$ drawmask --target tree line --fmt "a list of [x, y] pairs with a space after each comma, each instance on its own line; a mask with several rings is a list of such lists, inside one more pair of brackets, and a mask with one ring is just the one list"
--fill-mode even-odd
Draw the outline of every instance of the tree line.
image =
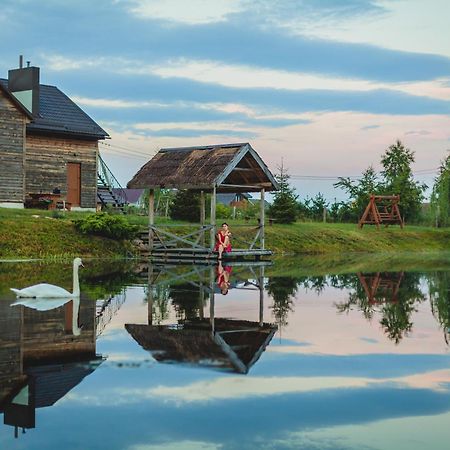
[[423, 211], [424, 193], [428, 186], [415, 180], [411, 167], [415, 160], [414, 153], [398, 140], [385, 151], [381, 158], [382, 169], [378, 174], [371, 165], [364, 171], [358, 179], [353, 179], [346, 177], [339, 177], [334, 186], [344, 191], [349, 197], [349, 201], [340, 201], [328, 202], [320, 192], [313, 198], [301, 200], [290, 183], [290, 178], [284, 167], [280, 167], [276, 178], [279, 184], [279, 189], [274, 195], [274, 199], [269, 211], [270, 216], [280, 223], [292, 223], [297, 220], [302, 220], [340, 222], [357, 222], [363, 213], [368, 203], [371, 194], [380, 195], [400, 195], [400, 210], [404, 219], [409, 222], [416, 223], [429, 221], [438, 226], [450, 226], [450, 155], [443, 160], [439, 168], [432, 192], [427, 218]]

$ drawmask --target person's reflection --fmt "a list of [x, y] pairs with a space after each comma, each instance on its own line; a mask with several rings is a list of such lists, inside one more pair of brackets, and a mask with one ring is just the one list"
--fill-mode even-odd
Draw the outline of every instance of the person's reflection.
[[217, 284], [219, 288], [222, 295], [227, 295], [231, 284], [230, 282], [230, 278], [232, 270], [232, 267], [227, 265], [225, 267], [223, 266], [221, 261], [219, 261], [217, 268]]

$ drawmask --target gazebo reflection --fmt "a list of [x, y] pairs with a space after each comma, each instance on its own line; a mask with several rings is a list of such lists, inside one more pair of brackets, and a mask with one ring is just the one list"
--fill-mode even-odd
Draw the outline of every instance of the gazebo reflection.
[[[240, 279], [235, 275], [235, 280], [230, 280], [229, 291], [242, 289], [259, 291], [259, 316], [257, 321], [250, 321], [215, 317], [216, 293], [221, 291], [216, 282], [216, 272], [214, 267], [195, 268], [190, 272], [179, 275], [169, 266], [155, 267], [150, 264], [148, 271], [148, 324], [125, 324], [126, 329], [143, 348], [151, 352], [153, 357], [161, 363], [178, 363], [224, 370], [247, 374], [269, 344], [277, 329], [275, 325], [263, 321], [264, 297], [264, 262], [251, 265], [243, 263], [244, 267], [251, 270], [255, 278]], [[163, 283], [175, 290], [171, 294], [173, 303], [178, 283], [184, 283], [184, 287], [191, 286], [190, 291], [185, 289], [186, 293], [196, 296], [197, 314], [191, 313], [179, 318], [176, 324], [162, 325], [153, 323], [154, 289]], [[209, 300], [209, 318], [204, 315], [205, 295]], [[158, 281], [162, 273], [172, 277], [168, 281]], [[259, 275], [255, 275], [255, 268], [259, 271]]]

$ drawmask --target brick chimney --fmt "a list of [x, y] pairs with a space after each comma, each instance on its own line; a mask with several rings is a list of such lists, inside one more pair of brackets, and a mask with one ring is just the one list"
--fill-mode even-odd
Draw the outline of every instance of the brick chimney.
[[33, 116], [39, 116], [39, 103], [40, 81], [40, 68], [31, 66], [29, 60], [27, 63], [27, 67], [23, 67], [23, 57], [20, 55], [20, 63], [18, 69], [13, 69], [8, 71], [8, 90], [31, 112]]

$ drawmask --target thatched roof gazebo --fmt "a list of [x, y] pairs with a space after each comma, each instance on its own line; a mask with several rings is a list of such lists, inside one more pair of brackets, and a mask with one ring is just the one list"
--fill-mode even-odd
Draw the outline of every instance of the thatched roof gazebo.
[[208, 319], [198, 320], [199, 321], [188, 322], [176, 328], [172, 326], [156, 326], [140, 324], [126, 324], [125, 327], [137, 343], [150, 352], [157, 361], [164, 363], [179, 363], [225, 370], [246, 374], [259, 358], [269, 344], [277, 329], [276, 325], [265, 323], [261, 325], [256, 322], [221, 319], [215, 319], [215, 331], [211, 332]]
[[[216, 193], [226, 193], [260, 192], [261, 200], [259, 224], [256, 237], [248, 248], [235, 250], [228, 256], [258, 256], [270, 254], [265, 248], [264, 237], [264, 192], [278, 189], [278, 185], [274, 177], [266, 165], [249, 143], [235, 143], [207, 146], [172, 148], [163, 148], [136, 173], [126, 187], [134, 189], [144, 188], [150, 190], [149, 203], [149, 240], [150, 254], [155, 255], [200, 257], [214, 257], [213, 252], [216, 229]], [[159, 188], [186, 189], [200, 192], [201, 203], [200, 207], [200, 230], [180, 237], [155, 226], [154, 215], [154, 190]], [[211, 219], [209, 225], [205, 225], [205, 193], [211, 193]], [[205, 234], [209, 229], [210, 235], [209, 247], [204, 246]], [[255, 248], [258, 241], [260, 248]], [[179, 244], [184, 245], [180, 249]]]
[[[181, 270], [175, 272], [172, 265], [149, 263], [147, 269], [147, 292], [148, 324], [126, 324], [125, 328], [137, 343], [150, 352], [157, 362], [186, 364], [197, 367], [206, 367], [246, 374], [257, 361], [270, 343], [278, 328], [276, 324], [264, 322], [264, 266], [271, 265], [270, 261], [248, 262], [234, 262], [234, 268], [241, 267], [245, 271], [233, 274], [241, 283], [245, 281], [244, 285], [230, 285], [230, 290], [234, 292], [240, 290], [259, 292], [259, 320], [255, 321], [217, 317], [215, 312], [216, 298], [216, 272], [212, 266], [202, 266], [188, 272]], [[161, 292], [167, 292], [168, 287], [175, 287], [179, 282], [188, 283], [195, 288], [191, 291], [185, 291], [185, 296], [190, 293], [193, 304], [197, 303], [198, 314], [178, 319], [177, 323], [162, 325], [154, 321], [154, 296], [158, 299]], [[205, 295], [209, 296], [209, 317], [205, 317]], [[259, 268], [259, 274], [254, 272]]]

